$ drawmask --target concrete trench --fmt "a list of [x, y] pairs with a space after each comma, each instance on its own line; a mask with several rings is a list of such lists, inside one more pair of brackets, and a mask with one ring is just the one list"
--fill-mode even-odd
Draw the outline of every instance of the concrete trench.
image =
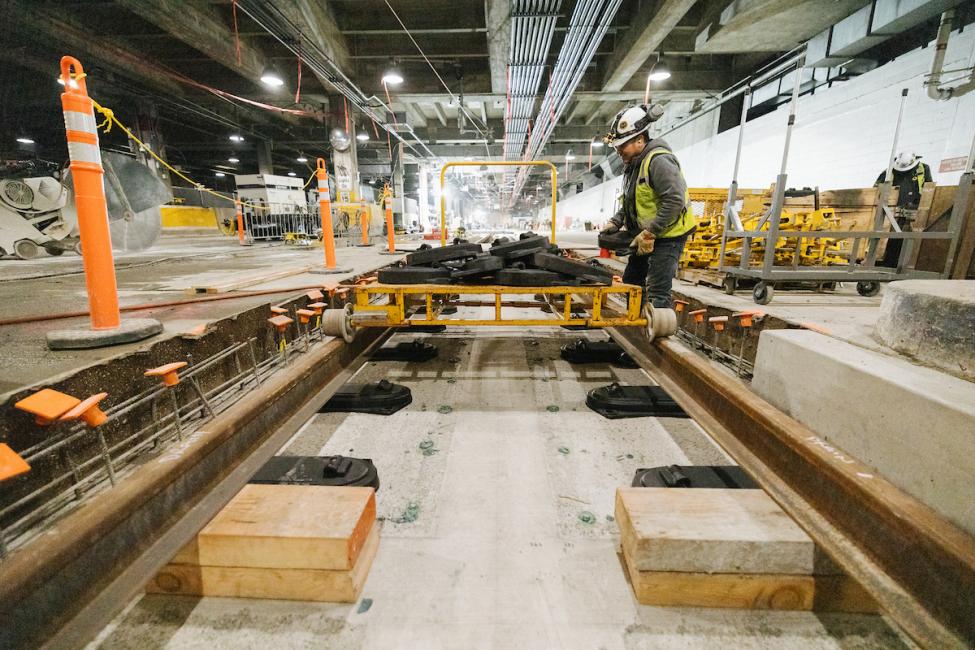
[[[332, 413], [312, 416], [279, 454], [340, 454], [372, 458], [379, 469], [378, 513], [382, 540], [361, 600], [352, 605], [150, 595], [137, 597], [95, 640], [91, 647], [277, 647], [600, 648], [873, 648], [905, 647], [906, 642], [878, 616], [792, 612], [648, 607], [636, 603], [618, 556], [619, 534], [612, 516], [615, 487], [629, 484], [637, 468], [668, 464], [724, 464], [730, 460], [692, 420], [668, 418], [605, 419], [585, 407], [586, 391], [611, 382], [648, 383], [643, 371], [598, 364], [575, 367], [559, 358], [559, 347], [580, 337], [605, 338], [605, 333], [543, 328], [481, 328], [452, 330], [436, 335], [397, 333], [390, 343], [421, 338], [439, 346], [439, 358], [423, 363], [377, 361], [364, 364], [354, 381], [385, 379], [411, 387], [413, 403], [392, 416]], [[472, 308], [461, 308], [458, 317], [470, 316]]]

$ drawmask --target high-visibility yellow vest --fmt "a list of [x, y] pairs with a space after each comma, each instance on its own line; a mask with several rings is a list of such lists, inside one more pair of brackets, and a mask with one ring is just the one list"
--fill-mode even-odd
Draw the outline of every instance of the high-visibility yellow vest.
[[[635, 194], [637, 225], [642, 229], [646, 229], [652, 221], [656, 218], [659, 204], [659, 197], [650, 182], [649, 169], [652, 159], [657, 155], [665, 153], [672, 154], [670, 150], [661, 147], [654, 149], [647, 154], [641, 163]], [[670, 226], [659, 234], [657, 238], [668, 238], [680, 236], [688, 232], [696, 226], [696, 220], [690, 207], [691, 203], [688, 189], [685, 194], [685, 205], [680, 217]]]

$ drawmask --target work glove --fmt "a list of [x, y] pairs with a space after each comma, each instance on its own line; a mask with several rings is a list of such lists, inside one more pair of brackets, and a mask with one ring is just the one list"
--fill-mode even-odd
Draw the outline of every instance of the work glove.
[[654, 245], [656, 236], [648, 230], [643, 230], [634, 238], [630, 244], [630, 248], [635, 249], [637, 255], [649, 255], [654, 249]]
[[605, 235], [610, 235], [619, 232], [620, 228], [618, 224], [612, 222], [599, 233]]

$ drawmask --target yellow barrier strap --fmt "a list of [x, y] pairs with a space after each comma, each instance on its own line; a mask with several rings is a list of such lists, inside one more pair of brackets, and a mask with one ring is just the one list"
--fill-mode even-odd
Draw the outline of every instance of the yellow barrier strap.
[[[154, 152], [144, 143], [140, 140], [123, 124], [116, 117], [113, 110], [102, 106], [92, 98], [93, 107], [106, 118], [98, 127], [106, 133], [110, 131], [113, 124], [117, 125], [122, 131], [144, 151], [150, 155], [172, 173], [201, 191], [243, 207], [249, 207], [255, 210], [261, 210], [270, 212], [271, 208], [228, 197], [205, 187], [187, 176], [172, 166]], [[312, 172], [302, 189], [307, 188], [315, 176], [315, 171]]]

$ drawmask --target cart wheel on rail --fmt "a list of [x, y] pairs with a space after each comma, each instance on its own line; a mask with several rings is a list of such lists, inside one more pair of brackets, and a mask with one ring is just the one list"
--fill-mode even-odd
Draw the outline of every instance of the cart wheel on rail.
[[860, 281], [856, 283], [856, 288], [859, 295], [866, 297], [872, 297], [877, 295], [880, 290], [880, 283], [875, 281]]
[[23, 239], [15, 242], [14, 249], [16, 255], [22, 259], [27, 260], [37, 257], [39, 253], [39, 247], [34, 241], [27, 239]]
[[723, 283], [723, 287], [724, 291], [727, 295], [733, 295], [737, 289], [737, 278], [728, 274], [724, 279]]
[[766, 305], [770, 303], [774, 296], [774, 288], [772, 284], [760, 280], [755, 286], [752, 293], [754, 302], [761, 305]]
[[678, 322], [676, 313], [673, 309], [661, 308], [656, 308], [648, 304], [644, 309], [644, 315], [648, 321], [647, 330], [648, 337], [651, 342], [658, 338], [668, 337], [676, 333], [678, 326]]
[[347, 343], [351, 343], [354, 339], [355, 335], [355, 328], [352, 322], [352, 304], [347, 304], [342, 308], [325, 310], [322, 321], [322, 328], [325, 334], [337, 337], [342, 337]]

